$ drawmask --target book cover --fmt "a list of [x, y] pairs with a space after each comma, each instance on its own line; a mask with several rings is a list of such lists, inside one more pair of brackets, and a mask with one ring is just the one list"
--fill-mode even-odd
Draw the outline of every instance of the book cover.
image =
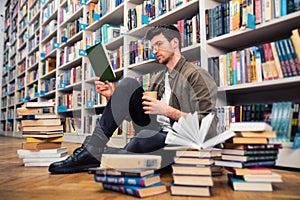
[[194, 164], [173, 164], [171, 165], [172, 169], [172, 173], [174, 174], [189, 175], [208, 175], [208, 176], [212, 175], [212, 171], [211, 166], [200, 165]]
[[208, 132], [215, 115], [211, 113], [204, 117], [201, 123], [201, 127], [199, 127], [199, 123], [196, 111], [194, 114], [189, 113], [186, 117], [181, 117], [178, 121], [173, 124], [172, 129], [168, 132], [165, 143], [168, 144], [165, 148], [166, 150], [170, 144], [170, 148], [174, 148], [200, 149], [208, 149], [212, 148], [216, 145], [222, 143], [235, 135], [233, 131], [226, 131], [216, 136], [204, 141]]
[[271, 168], [259, 167], [243, 168], [237, 168], [225, 167], [225, 169], [229, 171], [230, 173], [231, 171], [234, 175], [241, 176], [250, 174], [257, 175], [268, 175], [272, 174], [272, 170]]
[[21, 120], [21, 125], [22, 127], [29, 126], [54, 126], [61, 125], [61, 119], [57, 118], [58, 119], [39, 119], [29, 120], [31, 119], [27, 120]]
[[196, 186], [213, 186], [213, 180], [212, 176], [208, 176], [190, 175], [183, 175], [173, 174], [174, 185], [175, 184], [181, 185]]
[[277, 136], [275, 131], [241, 131], [239, 132], [235, 132], [236, 136], [241, 137], [254, 137], [271, 138], [276, 138]]
[[101, 167], [105, 168], [122, 169], [159, 169], [161, 166], [161, 156], [157, 155], [141, 155], [133, 154], [135, 155], [129, 154], [103, 154], [101, 160]]
[[281, 149], [282, 147], [282, 145], [280, 144], [269, 144], [271, 143], [267, 144], [237, 144], [229, 143], [225, 143], [224, 146], [224, 148], [235, 149], [241, 149], [245, 150], [256, 149]]
[[26, 143], [35, 142], [41, 143], [42, 142], [61, 142], [63, 141], [63, 137], [61, 136], [57, 137], [49, 138], [44, 138], [30, 137], [24, 138], [26, 139]]
[[174, 163], [179, 164], [190, 164], [207, 165], [212, 165], [214, 161], [212, 158], [205, 158], [189, 157], [181, 157], [175, 156], [174, 159]]
[[111, 62], [106, 49], [104, 45], [101, 43], [99, 43], [95, 45], [86, 50], [87, 54], [96, 76], [99, 77], [101, 81], [108, 81], [112, 82], [116, 81], [116, 76], [114, 70], [113, 70]]
[[242, 162], [237, 161], [221, 160], [215, 160], [215, 163], [213, 163], [217, 166], [229, 167], [238, 168], [242, 168], [257, 167], [274, 166], [276, 162], [274, 160], [266, 161], [260, 161]]
[[158, 183], [160, 182], [160, 175], [158, 174], [151, 174], [146, 176], [138, 177], [117, 176], [111, 176], [94, 174], [94, 178], [95, 182], [99, 182], [112, 184], [127, 185], [131, 185], [143, 187], [147, 187]]
[[247, 174], [243, 175], [244, 180], [248, 182], [282, 182], [282, 178], [280, 174], [273, 172], [270, 174]]
[[102, 183], [103, 189], [117, 192], [129, 195], [144, 198], [142, 197], [147, 197], [156, 195], [167, 192], [167, 186], [161, 183], [156, 184], [149, 187], [143, 187], [128, 185], [118, 185], [114, 184]]
[[235, 123], [230, 123], [230, 130], [235, 131], [272, 131], [272, 126], [265, 122], [233, 122]]
[[33, 108], [29, 107], [31, 108], [19, 107], [21, 108], [17, 108], [17, 112], [18, 116], [35, 115], [52, 114], [54, 114], [54, 107], [40, 108]]
[[211, 187], [207, 186], [194, 186], [178, 185], [174, 184], [174, 182], [173, 181], [170, 185], [170, 187], [171, 195], [180, 196], [188, 196], [205, 197], [210, 197], [211, 195]]
[[54, 126], [25, 126], [20, 129], [23, 131], [28, 132], [32, 131], [33, 132], [37, 131], [35, 132], [42, 132], [40, 131], [44, 132], [59, 131], [63, 131], [63, 126], [61, 125], [58, 125]]
[[210, 158], [218, 156], [222, 156], [221, 155], [222, 150], [217, 148], [214, 148], [210, 150], [187, 150], [189, 149], [176, 150], [176, 156], [181, 157], [191, 157], [206, 158]]
[[236, 137], [238, 136], [231, 138], [228, 140], [226, 141], [230, 143], [231, 141], [234, 144], [268, 144], [268, 138], [260, 137]]
[[89, 168], [88, 171], [89, 174], [94, 174], [106, 176], [118, 176], [135, 177], [140, 177], [152, 174], [154, 173], [154, 170], [150, 169], [127, 169], [119, 170], [107, 168], [97, 167], [93, 168]]
[[222, 154], [237, 155], [265, 155], [276, 154], [278, 153], [278, 149], [248, 149], [250, 150], [244, 149], [222, 149]]
[[221, 160], [238, 161], [244, 162], [259, 161], [276, 160], [277, 158], [277, 154], [257, 155], [231, 155], [223, 154], [221, 158], [223, 159]]
[[243, 178], [235, 176], [231, 174], [228, 174], [228, 176], [229, 184], [232, 186], [233, 190], [242, 191], [273, 191], [272, 187], [272, 183], [270, 182], [246, 182]]
[[50, 149], [36, 150], [32, 150], [18, 149], [17, 152], [19, 156], [24, 157], [22, 156], [26, 157], [30, 155], [35, 156], [54, 155], [52, 156], [59, 154], [59, 155], [63, 153], [67, 152], [67, 148], [65, 147], [59, 147], [61, 148]]
[[33, 150], [50, 149], [54, 149], [59, 148], [61, 147], [61, 143], [60, 142], [56, 143], [51, 142], [39, 143], [34, 142], [30, 143], [23, 142], [21, 146], [21, 149]]
[[51, 101], [39, 102], [31, 102], [27, 101], [29, 102], [25, 102], [22, 107], [29, 108], [36, 108], [49, 107], [53, 107], [55, 106], [55, 102]]

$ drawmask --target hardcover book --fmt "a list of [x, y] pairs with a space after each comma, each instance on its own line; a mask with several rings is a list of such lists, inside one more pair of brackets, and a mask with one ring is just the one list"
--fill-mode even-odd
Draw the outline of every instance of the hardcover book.
[[211, 149], [216, 145], [221, 143], [234, 136], [234, 132], [230, 131], [226, 131], [214, 137], [204, 141], [214, 118], [214, 114], [210, 113], [202, 119], [201, 126], [200, 128], [197, 114], [196, 112], [193, 114], [189, 113], [186, 117], [181, 117], [178, 121], [173, 124], [173, 130], [169, 131], [167, 135], [165, 143], [169, 145], [164, 148], [167, 149], [193, 149], [197, 150], [204, 149]]
[[107, 190], [110, 190], [115, 191], [121, 193], [127, 194], [132, 196], [141, 197], [141, 198], [146, 197], [157, 195], [162, 193], [167, 192], [167, 186], [161, 183], [156, 184], [149, 187], [143, 187], [128, 185], [118, 185], [114, 184], [102, 183], [103, 188]]
[[101, 81], [108, 81], [112, 82], [116, 81], [116, 76], [114, 70], [113, 70], [111, 62], [106, 49], [104, 45], [101, 42], [93, 46], [86, 50], [87, 54], [96, 76], [99, 77]]
[[180, 185], [176, 185], [173, 183], [170, 184], [171, 195], [186, 196], [192, 196], [207, 197], [211, 196], [211, 187], [205, 186], [190, 186]]
[[95, 174], [94, 177], [95, 182], [100, 182], [112, 184], [127, 185], [133, 185], [137, 186], [146, 187], [156, 184], [160, 182], [160, 175], [158, 174], [151, 174], [146, 176], [138, 177], [131, 177], [115, 176], [99, 175]]
[[242, 191], [273, 191], [272, 187], [272, 183], [270, 182], [246, 182], [242, 177], [238, 177], [231, 174], [228, 174], [228, 176], [229, 184], [232, 186], [233, 190]]
[[96, 167], [94, 168], [89, 168], [88, 171], [89, 174], [94, 174], [106, 176], [118, 176], [135, 177], [140, 177], [152, 174], [154, 173], [154, 170], [150, 169], [126, 169], [120, 170], [108, 168]]
[[240, 131], [272, 131], [272, 126], [265, 122], [233, 122], [235, 123], [230, 123], [230, 130], [239, 132]]

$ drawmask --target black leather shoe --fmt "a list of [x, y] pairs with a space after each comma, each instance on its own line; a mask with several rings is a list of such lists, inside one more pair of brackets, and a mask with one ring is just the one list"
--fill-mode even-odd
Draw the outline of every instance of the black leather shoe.
[[49, 172], [54, 173], [60, 174], [75, 173], [86, 171], [88, 170], [88, 168], [94, 167], [98, 167], [100, 164], [100, 162], [88, 151], [84, 145], [82, 145], [82, 146], [74, 150], [73, 154], [70, 156], [65, 160], [52, 163], [49, 167]]

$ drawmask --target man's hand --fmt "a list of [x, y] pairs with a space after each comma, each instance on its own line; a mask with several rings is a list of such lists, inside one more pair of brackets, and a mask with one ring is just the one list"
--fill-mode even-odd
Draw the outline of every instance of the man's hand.
[[142, 102], [145, 115], [146, 114], [151, 114], [166, 115], [168, 107], [170, 107], [167, 104], [154, 98], [147, 96], [143, 96], [142, 98], [143, 102]]
[[102, 82], [99, 77], [96, 77], [94, 80], [96, 91], [100, 94], [104, 96], [108, 99], [110, 99], [111, 96], [113, 92], [113, 90], [110, 83], [109, 82], [109, 81]]

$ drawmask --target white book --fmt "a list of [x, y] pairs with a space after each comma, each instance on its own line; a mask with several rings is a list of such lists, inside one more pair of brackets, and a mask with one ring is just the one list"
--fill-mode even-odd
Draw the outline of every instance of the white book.
[[60, 158], [65, 156], [69, 154], [68, 153], [66, 150], [66, 152], [56, 153], [51, 153], [39, 154], [35, 153], [31, 154], [19, 154], [19, 158]]
[[38, 155], [53, 154], [57, 154], [67, 152], [67, 148], [66, 147], [62, 147], [60, 148], [50, 149], [34, 150], [18, 149], [17, 152], [19, 156], [22, 155], [22, 156], [25, 155], [33, 155], [37, 156]]
[[234, 136], [236, 136], [234, 132], [230, 130], [217, 135], [205, 141], [204, 141], [209, 130], [215, 115], [211, 113], [202, 119], [201, 126], [200, 128], [199, 125], [198, 116], [196, 112], [193, 114], [189, 113], [186, 117], [181, 117], [178, 121], [173, 124], [173, 130], [169, 131], [166, 138], [166, 144], [172, 145], [169, 147], [165, 147], [165, 149], [175, 148], [198, 149], [211, 149], [216, 145], [221, 143]]
[[272, 131], [272, 126], [265, 122], [237, 122], [233, 123], [230, 123], [230, 130], [235, 131], [267, 131]]
[[51, 163], [59, 161], [64, 160], [68, 157], [66, 156], [58, 158], [25, 158], [23, 159], [23, 163], [49, 163], [49, 162]]

